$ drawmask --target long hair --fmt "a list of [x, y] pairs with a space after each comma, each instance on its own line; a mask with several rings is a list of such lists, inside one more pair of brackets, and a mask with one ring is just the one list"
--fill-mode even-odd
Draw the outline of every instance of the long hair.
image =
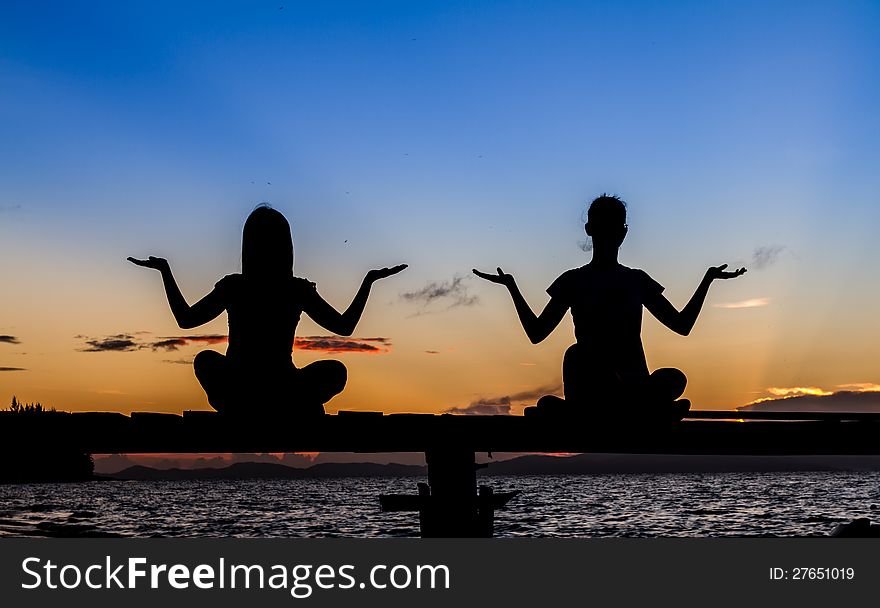
[[290, 226], [283, 214], [267, 205], [263, 204], [254, 209], [248, 217], [244, 225], [242, 240], [242, 275], [258, 279], [280, 279], [292, 277], [294, 256]]

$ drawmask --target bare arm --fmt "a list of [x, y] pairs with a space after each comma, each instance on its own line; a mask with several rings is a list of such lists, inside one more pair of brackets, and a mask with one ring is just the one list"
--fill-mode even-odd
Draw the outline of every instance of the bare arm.
[[318, 294], [307, 305], [305, 312], [322, 327], [338, 335], [349, 336], [353, 333], [362, 315], [373, 283], [381, 279], [397, 274], [406, 268], [407, 264], [402, 264], [395, 267], [371, 270], [366, 275], [358, 291], [345, 312], [340, 313]]
[[508, 288], [520, 321], [530, 341], [534, 344], [541, 342], [558, 326], [568, 308], [557, 299], [552, 297], [539, 316], [535, 315], [518, 288], [512, 275], [504, 273], [501, 268], [497, 268], [497, 275], [480, 272], [475, 269], [473, 271], [477, 276], [494, 283], [501, 284]]
[[216, 288], [192, 306], [188, 304], [174, 278], [167, 260], [151, 256], [145, 260], [141, 260], [130, 257], [126, 259], [139, 266], [155, 269], [160, 271], [169, 305], [177, 323], [183, 329], [190, 329], [204, 324], [212, 320], [221, 314], [225, 307]]
[[725, 271], [727, 264], [709, 268], [686, 306], [679, 312], [661, 292], [655, 292], [645, 303], [646, 308], [663, 324], [673, 331], [686, 337], [691, 332], [701, 311], [712, 282], [717, 279], [730, 279], [738, 277], [747, 272], [744, 267], [731, 272]]

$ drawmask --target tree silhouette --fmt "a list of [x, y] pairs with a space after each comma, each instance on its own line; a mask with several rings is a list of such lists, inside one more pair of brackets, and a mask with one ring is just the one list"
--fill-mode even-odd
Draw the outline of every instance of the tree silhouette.
[[[56, 481], [77, 481], [93, 479], [94, 465], [92, 455], [79, 449], [75, 442], [75, 437], [61, 442], [54, 441], [34, 444], [25, 451], [6, 449], [0, 444], [0, 483]], [[26, 404], [13, 395], [10, 407], [5, 410], [0, 410], [0, 414], [28, 417], [28, 424], [46, 429], [60, 416], [69, 415], [63, 412], [57, 412], [54, 407], [46, 408], [39, 402]], [[0, 427], [2, 427], [2, 417], [0, 417]]]

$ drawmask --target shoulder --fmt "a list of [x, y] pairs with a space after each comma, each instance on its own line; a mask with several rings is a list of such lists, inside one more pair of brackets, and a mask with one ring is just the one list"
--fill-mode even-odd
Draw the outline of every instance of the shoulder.
[[588, 274], [591, 270], [589, 264], [583, 266], [571, 269], [564, 272], [556, 280], [577, 280], [582, 278]]
[[637, 278], [647, 277], [649, 276], [647, 272], [641, 269], [637, 268], [632, 268], [621, 264], [619, 265], [619, 269], [622, 273], [628, 277]]
[[588, 266], [582, 266], [582, 267], [571, 269], [564, 272], [558, 277], [557, 277], [546, 291], [553, 297], [565, 295], [576, 283], [581, 282], [589, 271]]
[[291, 284], [295, 292], [306, 295], [316, 293], [316, 284], [308, 279], [299, 277], [292, 277]]
[[241, 274], [236, 273], [227, 275], [222, 278], [215, 284], [215, 288], [225, 290], [236, 287], [236, 286], [240, 285], [243, 278]]
[[312, 289], [316, 288], [316, 284], [308, 279], [300, 277], [292, 277], [292, 283], [295, 287]]
[[637, 284], [647, 291], [655, 291], [662, 292], [665, 288], [647, 273], [647, 272], [641, 269], [631, 268], [621, 265], [622, 270], [630, 281]]

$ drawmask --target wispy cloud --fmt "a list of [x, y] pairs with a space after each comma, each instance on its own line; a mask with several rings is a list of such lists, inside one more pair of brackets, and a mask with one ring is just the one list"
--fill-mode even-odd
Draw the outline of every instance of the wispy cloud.
[[778, 259], [781, 253], [785, 250], [785, 246], [773, 245], [763, 246], [755, 248], [752, 257], [752, 264], [753, 268], [760, 270], [764, 269], [774, 264]]
[[767, 389], [768, 392], [777, 397], [788, 397], [805, 395], [822, 396], [828, 396], [833, 394], [833, 391], [829, 391], [816, 387], [772, 387]]
[[737, 309], [761, 307], [769, 305], [770, 301], [770, 298], [754, 298], [741, 301], [728, 303], [714, 304], [713, 306], [717, 308], [728, 309]]
[[163, 336], [151, 341], [146, 341], [140, 337], [149, 335], [149, 332], [137, 332], [133, 333], [124, 333], [98, 338], [94, 338], [82, 335], [74, 336], [78, 339], [84, 340], [85, 346], [77, 350], [81, 352], [130, 352], [148, 348], [154, 350], [176, 351], [181, 347], [193, 344], [214, 344], [226, 342], [227, 336], [218, 334], [183, 336]]
[[422, 288], [414, 291], [401, 293], [400, 298], [408, 302], [416, 304], [423, 310], [435, 303], [446, 302], [445, 310], [460, 306], [472, 306], [479, 302], [478, 296], [468, 293], [468, 283], [469, 277], [457, 275], [450, 280], [444, 281], [431, 281]]
[[492, 399], [482, 399], [475, 401], [464, 407], [454, 407], [447, 410], [447, 413], [461, 415], [507, 415], [511, 413], [511, 402], [508, 396]]
[[162, 349], [168, 351], [176, 351], [181, 347], [193, 344], [216, 344], [228, 342], [228, 337], [224, 335], [212, 334], [210, 335], [178, 336], [169, 336], [161, 337], [156, 341], [149, 343], [148, 346], [153, 350], [157, 350]]
[[117, 334], [101, 338], [89, 339], [84, 336], [78, 336], [76, 338], [85, 339], [85, 347], [78, 349], [81, 352], [126, 352], [138, 350], [143, 347], [132, 334]]
[[0, 343], [16, 344], [20, 344], [20, 340], [17, 337], [9, 335], [0, 335]]
[[182, 358], [176, 359], [166, 359], [161, 362], [165, 363], [185, 365], [192, 365], [194, 359]]
[[788, 412], [803, 411], [880, 412], [880, 385], [872, 383], [839, 384], [833, 391], [817, 387], [771, 387], [766, 390], [771, 396], [760, 398], [745, 406], [738, 408], [739, 410], [754, 411], [777, 411]]
[[837, 388], [844, 390], [852, 390], [860, 392], [880, 392], [880, 384], [870, 383], [852, 383], [850, 384], [840, 384]]
[[[219, 344], [228, 342], [228, 336], [220, 334], [211, 334], [180, 336], [161, 336], [153, 340], [145, 340], [131, 332], [98, 338], [79, 335], [75, 337], [84, 341], [84, 346], [78, 350], [82, 352], [129, 352], [147, 349], [154, 351], [176, 352], [183, 347], [201, 344]], [[309, 336], [295, 338], [295, 344], [299, 349], [333, 353], [358, 352], [377, 354], [391, 352], [391, 340], [385, 337], [345, 338], [334, 336]], [[177, 359], [167, 359], [163, 362], [179, 364], [192, 364], [192, 359], [181, 358]], [[139, 332], [141, 336], [149, 332]]]
[[348, 338], [333, 336], [310, 336], [306, 337], [297, 337], [294, 344], [298, 349], [332, 353], [355, 352], [374, 354], [382, 354], [390, 352], [392, 344], [389, 338], [381, 337], [359, 338]]
[[0, 205], [0, 213], [15, 212], [21, 210], [22, 207], [19, 203], [14, 205]]
[[481, 398], [465, 406], [449, 408], [446, 413], [462, 415], [506, 415], [511, 413], [513, 406], [533, 405], [542, 395], [560, 395], [562, 391], [561, 383], [549, 385], [541, 386], [529, 390], [496, 397]]
[[27, 371], [26, 368], [12, 367], [0, 367], [0, 372], [8, 372], [23, 371]]

